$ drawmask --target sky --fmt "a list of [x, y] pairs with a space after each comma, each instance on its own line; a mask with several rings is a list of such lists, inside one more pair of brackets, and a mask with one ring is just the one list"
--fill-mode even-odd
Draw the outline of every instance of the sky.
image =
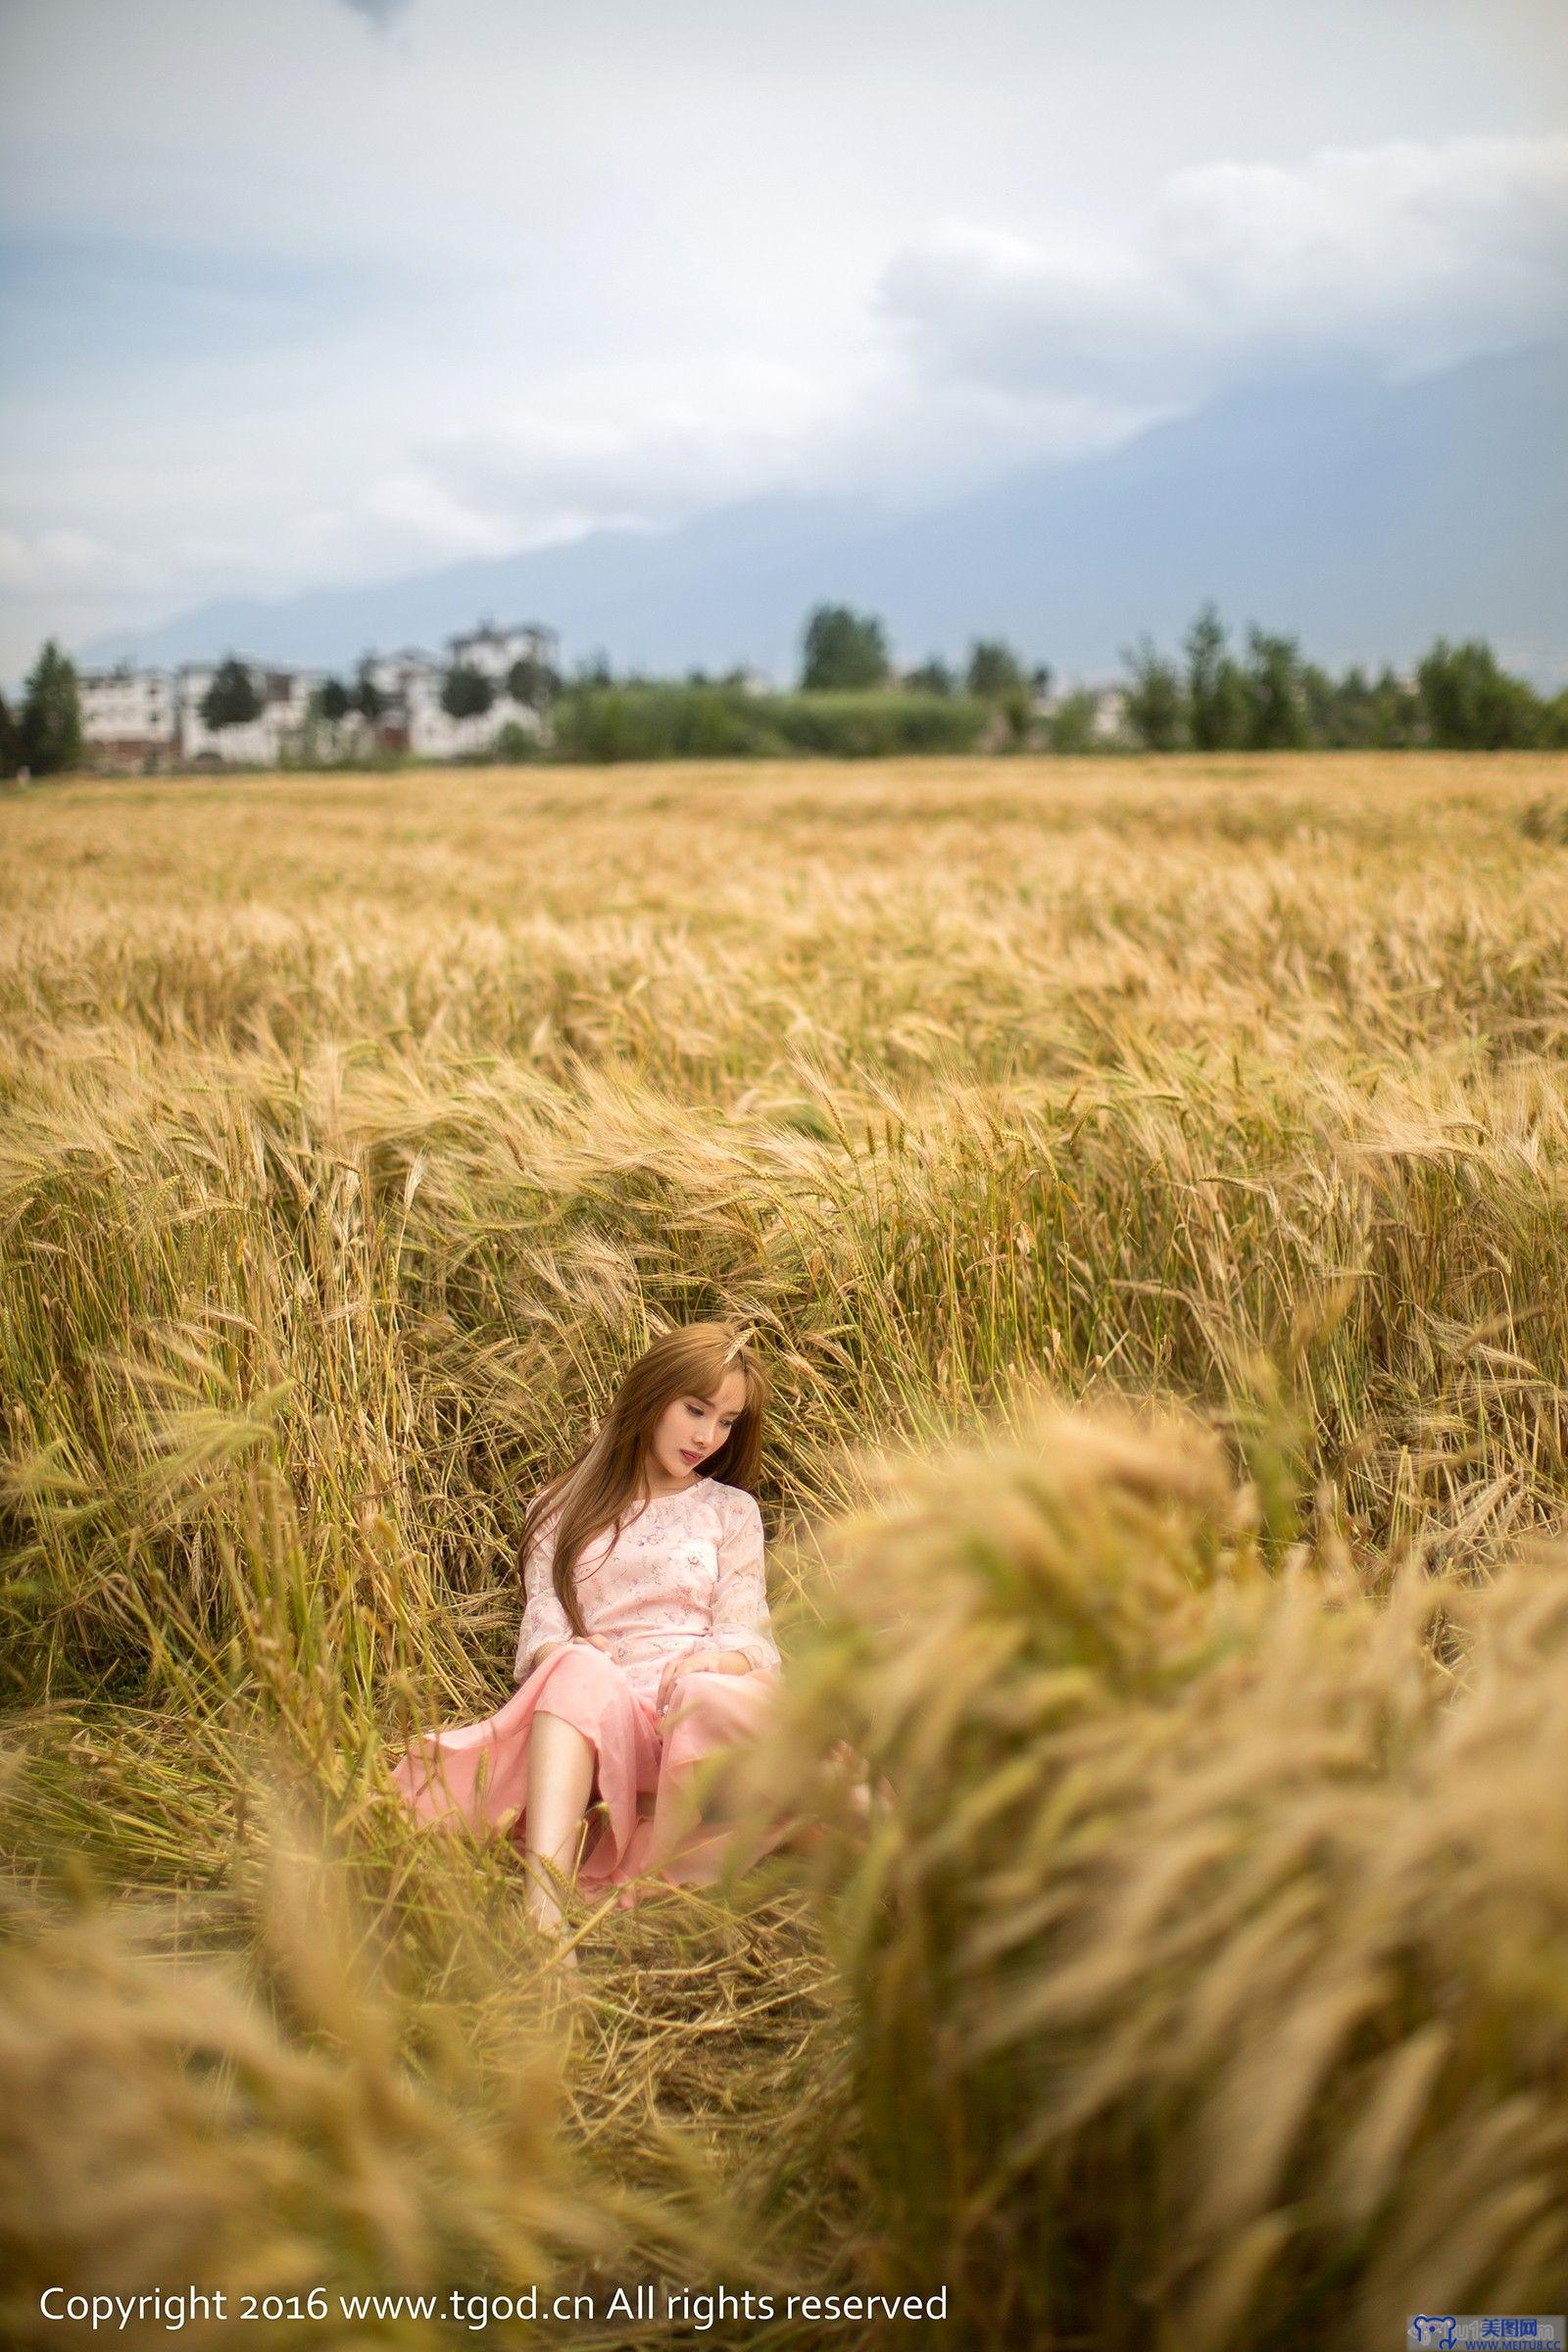
[[896, 510], [951, 497], [1025, 462], [1092, 455], [1235, 387], [1348, 359], [1396, 380], [1563, 332], [1568, 317], [1568, 12], [1555, 0], [6, 0], [0, 28], [0, 675], [20, 675], [46, 632], [71, 645], [217, 597], [375, 581], [571, 539], [604, 524], [664, 527], [761, 494], [861, 492]]

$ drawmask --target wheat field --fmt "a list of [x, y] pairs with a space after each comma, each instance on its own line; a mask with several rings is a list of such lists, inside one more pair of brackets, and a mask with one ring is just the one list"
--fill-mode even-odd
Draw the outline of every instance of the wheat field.
[[[221, 2288], [296, 2346], [464, 2341], [471, 2319], [352, 2315], [346, 2294], [583, 2293], [598, 2316], [494, 2323], [507, 2342], [909, 2343], [1374, 2352], [1416, 2311], [1558, 2310], [1568, 2261], [1568, 757], [1333, 754], [72, 781], [0, 800], [0, 1477], [6, 1712], [0, 1756], [4, 2323], [18, 2342], [62, 2341], [41, 2294]], [[506, 1855], [414, 1830], [384, 1781], [410, 1727], [487, 1714], [511, 1691], [515, 1522], [656, 1330], [718, 1311], [753, 1325], [776, 1379], [762, 1497], [788, 1695], [738, 1797], [796, 1804], [818, 1831], [710, 1891], [574, 1910], [582, 1991], [531, 1936]], [[681, 2329], [609, 2307], [643, 2281], [754, 2298]], [[797, 2300], [943, 2290], [945, 2319], [839, 2317]], [[826, 1767], [843, 1740], [871, 1767], [868, 1820]], [[168, 2316], [144, 2309], [116, 2334], [166, 2341]]]

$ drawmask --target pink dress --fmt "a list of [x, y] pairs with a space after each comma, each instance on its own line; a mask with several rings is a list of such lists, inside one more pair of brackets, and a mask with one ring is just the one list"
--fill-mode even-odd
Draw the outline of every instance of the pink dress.
[[[536, 1709], [564, 1716], [589, 1737], [597, 1756], [591, 1799], [603, 1810], [575, 1875], [585, 1890], [619, 1884], [625, 1909], [638, 1899], [630, 1882], [657, 1871], [673, 1883], [708, 1883], [717, 1876], [729, 1838], [723, 1829], [703, 1829], [682, 1801], [695, 1763], [718, 1748], [740, 1744], [760, 1727], [782, 1673], [766, 1608], [762, 1518], [753, 1494], [702, 1476], [687, 1490], [635, 1505], [583, 1548], [575, 1567], [575, 1592], [586, 1630], [608, 1642], [608, 1652], [574, 1637], [550, 1580], [559, 1508], [546, 1522], [524, 1571], [525, 1601], [514, 1668], [517, 1690], [497, 1712], [479, 1722], [418, 1737], [391, 1776], [421, 1821], [460, 1820], [500, 1831], [523, 1851], [529, 1736]], [[682, 1680], [662, 1729], [654, 1712], [660, 1677], [671, 1657], [714, 1655], [739, 1650], [754, 1662], [747, 1675], [695, 1671]], [[537, 1649], [556, 1641], [569, 1644], [534, 1666]], [[768, 1843], [785, 1834], [780, 1820]]]

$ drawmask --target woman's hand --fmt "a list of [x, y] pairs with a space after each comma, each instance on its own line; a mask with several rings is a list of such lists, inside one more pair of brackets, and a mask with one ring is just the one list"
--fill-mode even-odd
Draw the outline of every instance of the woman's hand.
[[714, 1654], [699, 1650], [678, 1655], [666, 1662], [662, 1674], [656, 1698], [655, 1711], [662, 1725], [666, 1709], [673, 1701], [681, 1682], [688, 1674], [699, 1671], [742, 1675], [752, 1671], [751, 1661], [741, 1652], [732, 1650]]
[[668, 1709], [673, 1703], [680, 1682], [702, 1664], [703, 1660], [688, 1654], [675, 1656], [665, 1663], [661, 1676], [656, 1696], [655, 1713], [662, 1730]]

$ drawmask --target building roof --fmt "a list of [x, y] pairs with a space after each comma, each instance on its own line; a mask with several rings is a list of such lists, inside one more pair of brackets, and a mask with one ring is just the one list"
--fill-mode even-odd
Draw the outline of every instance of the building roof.
[[86, 685], [134, 682], [140, 680], [167, 682], [171, 673], [162, 667], [136, 665], [127, 659], [104, 668], [79, 668], [77, 674], [79, 683]]
[[486, 643], [503, 643], [517, 637], [554, 639], [557, 633], [544, 624], [536, 622], [522, 622], [499, 625], [492, 620], [485, 620], [472, 629], [452, 634], [446, 641], [454, 647]]

